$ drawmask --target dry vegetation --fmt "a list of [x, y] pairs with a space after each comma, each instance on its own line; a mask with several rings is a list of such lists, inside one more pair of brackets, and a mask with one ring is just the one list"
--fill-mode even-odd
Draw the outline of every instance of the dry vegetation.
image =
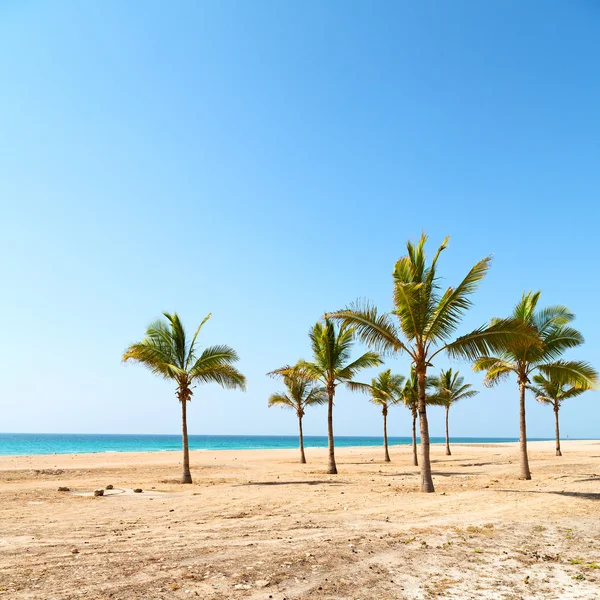
[[[299, 465], [295, 451], [192, 452], [193, 485], [178, 484], [180, 453], [118, 454], [0, 458], [0, 599], [159, 599], [198, 598], [221, 600], [230, 598], [277, 599], [376, 599], [397, 598], [600, 599], [600, 442], [566, 442], [562, 459], [553, 456], [553, 443], [531, 443], [534, 481], [517, 481], [517, 445], [453, 446], [454, 456], [445, 457], [441, 446], [433, 448], [435, 495], [420, 494], [418, 469], [410, 466], [410, 447], [392, 447], [392, 464], [383, 463], [380, 449], [340, 449], [338, 476], [325, 476], [326, 450], [308, 449], [308, 465]], [[90, 495], [93, 490], [111, 484], [116, 488], [100, 499]], [[57, 492], [58, 486], [68, 486], [72, 492]], [[145, 490], [139, 495], [131, 491], [138, 486]]]

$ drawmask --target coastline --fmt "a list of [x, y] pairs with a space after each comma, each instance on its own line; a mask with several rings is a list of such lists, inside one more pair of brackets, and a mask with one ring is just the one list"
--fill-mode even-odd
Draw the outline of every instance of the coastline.
[[[27, 458], [31, 459], [40, 458], [68, 458], [86, 456], [124, 455], [131, 456], [136, 455], [142, 457], [156, 455], [166, 455], [176, 458], [181, 454], [181, 449], [175, 450], [164, 450], [160, 449], [139, 451], [133, 450], [116, 450], [86, 451], [74, 453], [63, 453], [59, 452], [35, 454], [0, 454], [0, 470], [3, 459], [16, 458]], [[298, 448], [288, 447], [290, 448], [257, 448], [221, 449], [189, 449], [190, 456], [199, 453], [237, 454], [242, 453], [262, 453], [297, 452]], [[505, 441], [499, 442], [491, 441], [489, 442], [451, 442], [452, 446], [477, 447], [484, 447], [517, 445], [519, 441]], [[376, 451], [383, 446], [374, 444], [372, 445], [342, 446], [336, 446], [336, 454], [342, 455], [347, 451], [355, 452], [360, 450], [371, 451]], [[389, 446], [390, 450], [411, 447], [410, 444], [395, 444], [390, 441]], [[326, 450], [322, 447], [305, 446], [305, 451], [320, 450]], [[430, 442], [431, 447], [445, 447], [445, 442]], [[551, 442], [553, 440], [530, 440], [528, 444]], [[593, 442], [598, 440], [565, 440], [572, 441]], [[419, 446], [419, 440], [416, 445]]]
[[[176, 452], [181, 450], [181, 435], [127, 434], [0, 434], [0, 456], [31, 456], [111, 453]], [[298, 435], [274, 436], [248, 435], [190, 435], [190, 451], [225, 451], [294, 449], [298, 447]], [[376, 447], [383, 444], [383, 438], [376, 436], [335, 436], [336, 448]], [[519, 438], [485, 437], [457, 437], [451, 437], [451, 444], [462, 444], [516, 443]], [[305, 436], [305, 448], [326, 448], [328, 444], [326, 436]], [[411, 446], [412, 442], [411, 438], [402, 436], [389, 436], [389, 447]], [[445, 437], [431, 436], [432, 446], [445, 444]], [[551, 441], [550, 438], [530, 438], [530, 442], [539, 441]]]
[[[182, 450], [172, 450], [140, 451], [102, 451], [71, 453], [0, 455], [0, 471], [9, 469], [20, 463], [34, 463], [46, 466], [52, 463], [55, 467], [59, 464], [68, 465], [70, 461], [75, 460], [72, 466], [78, 465], [83, 460], [90, 459], [90, 465], [123, 464], [138, 464], [143, 463], [160, 465], [180, 462]], [[190, 449], [190, 457], [201, 463], [205, 460], [214, 460], [220, 458], [226, 461], [231, 459], [264, 460], [288, 459], [294, 463], [300, 449], [296, 448], [216, 449]], [[494, 442], [459, 442], [455, 443], [451, 441], [451, 448], [501, 448], [518, 450], [518, 441]], [[346, 446], [336, 447], [336, 456], [343, 458], [360, 452], [376, 454], [384, 450], [380, 444], [370, 446]], [[533, 440], [527, 442], [531, 452], [552, 452], [554, 448], [554, 440]], [[568, 450], [569, 446], [574, 445], [578, 447], [600, 445], [600, 440], [561, 440], [562, 447]], [[390, 453], [403, 457], [412, 452], [412, 446], [404, 444], [389, 444]], [[324, 459], [327, 449], [322, 447], [305, 447], [307, 456], [316, 460]], [[435, 456], [444, 454], [441, 450], [445, 449], [445, 442], [431, 443], [432, 452]]]

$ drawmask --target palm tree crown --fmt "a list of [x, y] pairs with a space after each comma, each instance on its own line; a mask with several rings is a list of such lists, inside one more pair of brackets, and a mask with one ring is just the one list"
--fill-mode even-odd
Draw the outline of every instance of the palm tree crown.
[[391, 369], [389, 369], [380, 373], [372, 379], [370, 384], [351, 382], [348, 385], [352, 390], [370, 394], [370, 401], [381, 408], [383, 413], [387, 413], [390, 406], [403, 402], [403, 385], [405, 380], [404, 376], [397, 374], [392, 374]]
[[576, 397], [591, 389], [591, 386], [584, 384], [574, 385], [563, 381], [559, 379], [548, 378], [541, 374], [537, 374], [532, 377], [533, 385], [528, 387], [534, 394], [536, 400], [542, 403], [552, 405], [554, 408], [559, 409], [563, 401], [570, 398]]
[[199, 354], [196, 344], [197, 338], [203, 326], [211, 316], [210, 314], [203, 320], [189, 341], [178, 314], [164, 312], [165, 320], [159, 319], [148, 326], [145, 337], [141, 342], [132, 344], [123, 355], [123, 362], [131, 360], [141, 363], [155, 374], [167, 379], [173, 380], [178, 384], [177, 396], [180, 401], [192, 399], [192, 383], [216, 383], [226, 388], [236, 388], [244, 390], [246, 381], [244, 376], [232, 365], [239, 360], [237, 353], [227, 345], [217, 345], [206, 348]]
[[288, 392], [278, 392], [271, 395], [268, 401], [268, 407], [277, 406], [294, 410], [299, 418], [304, 417], [307, 406], [316, 405], [322, 405], [327, 403], [327, 395], [324, 387], [316, 385], [312, 379], [306, 377], [300, 371], [283, 376], [283, 380]]
[[437, 404], [449, 407], [456, 402], [462, 399], [474, 397], [480, 392], [472, 389], [472, 384], [464, 384], [464, 377], [460, 376], [458, 371], [454, 372], [452, 368], [447, 370], [442, 370], [438, 377], [433, 377], [431, 383], [435, 390], [432, 400]]
[[351, 352], [354, 341], [354, 328], [344, 325], [337, 328], [331, 320], [325, 319], [324, 323], [317, 322], [310, 331], [309, 335], [313, 357], [312, 361], [299, 360], [296, 366], [302, 370], [311, 378], [322, 383], [328, 391], [332, 391], [340, 384], [348, 385], [360, 370], [380, 365], [382, 361], [378, 353], [370, 351], [363, 354], [353, 361], [351, 359]]
[[[487, 371], [483, 383], [490, 388], [505, 379], [512, 373], [516, 375], [518, 384], [529, 385], [531, 374], [537, 371], [549, 377], [562, 380], [573, 385], [595, 386], [598, 381], [598, 374], [589, 363], [582, 361], [567, 361], [560, 359], [566, 350], [576, 347], [584, 343], [584, 339], [580, 332], [568, 325], [576, 318], [567, 307], [558, 305], [536, 310], [541, 292], [525, 292], [513, 311], [512, 319], [522, 322], [535, 332], [536, 337], [524, 344], [521, 339], [518, 345], [508, 344], [503, 351], [494, 355], [485, 354], [476, 360], [473, 368], [477, 371]], [[493, 323], [501, 320], [494, 318]]]

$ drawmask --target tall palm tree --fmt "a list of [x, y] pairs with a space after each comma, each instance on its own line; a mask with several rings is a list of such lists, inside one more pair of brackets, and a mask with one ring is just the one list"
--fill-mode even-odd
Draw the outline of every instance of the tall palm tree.
[[[393, 354], [405, 352], [410, 356], [417, 375], [419, 397], [418, 402], [421, 446], [421, 487], [423, 492], [434, 492], [430, 459], [430, 445], [426, 406], [426, 388], [427, 370], [436, 356], [443, 352], [455, 357], [462, 357], [470, 360], [503, 349], [510, 341], [529, 335], [524, 326], [509, 319], [483, 326], [468, 334], [451, 340], [464, 314], [471, 305], [470, 296], [484, 277], [490, 265], [490, 256], [477, 263], [458, 286], [441, 291], [437, 274], [437, 262], [441, 253], [447, 246], [447, 237], [434, 256], [430, 266], [426, 264], [425, 244], [427, 237], [423, 234], [416, 246], [408, 242], [406, 255], [398, 260], [393, 271], [393, 310], [389, 313], [381, 313], [368, 302], [356, 302], [345, 309], [325, 315], [350, 327], [355, 327], [358, 338], [375, 349]], [[399, 324], [395, 325], [391, 316], [397, 317]]]
[[512, 319], [522, 322], [535, 332], [537, 340], [533, 338], [529, 344], [509, 345], [498, 354], [485, 355], [476, 360], [473, 367], [477, 371], [486, 371], [484, 385], [491, 387], [508, 377], [511, 373], [515, 373], [520, 393], [520, 479], [531, 479], [527, 450], [525, 402], [525, 392], [530, 382], [530, 377], [537, 372], [550, 378], [558, 379], [575, 386], [595, 386], [598, 381], [598, 373], [587, 363], [580, 361], [567, 361], [559, 359], [566, 350], [580, 345], [585, 341], [580, 332], [567, 325], [575, 318], [567, 307], [558, 305], [537, 310], [541, 291], [523, 294], [512, 315]]
[[403, 401], [402, 392], [405, 378], [402, 375], [392, 374], [391, 368], [378, 374], [377, 377], [373, 378], [370, 385], [361, 383], [350, 382], [349, 386], [352, 390], [365, 392], [371, 395], [371, 402], [381, 408], [383, 419], [384, 457], [385, 462], [390, 462], [387, 432], [387, 416], [390, 407]]
[[562, 402], [567, 399], [579, 396], [591, 388], [589, 385], [575, 385], [567, 383], [560, 379], [550, 377], [548, 378], [541, 374], [537, 374], [532, 377], [534, 385], [529, 388], [534, 394], [537, 401], [552, 406], [555, 414], [556, 456], [562, 456], [560, 444], [559, 419], [559, 412]]
[[336, 389], [340, 384], [348, 385], [360, 370], [380, 365], [382, 361], [378, 353], [370, 351], [365, 353], [354, 361], [350, 360], [354, 334], [354, 328], [343, 325], [338, 329], [332, 321], [325, 319], [323, 323], [317, 322], [312, 328], [309, 333], [313, 357], [312, 361], [301, 360], [294, 366], [286, 366], [269, 373], [273, 375], [278, 374], [284, 376], [292, 374], [295, 370], [299, 370], [309, 378], [325, 387], [328, 399], [328, 474], [338, 474], [335, 459], [333, 425], [333, 408]]
[[236, 351], [225, 345], [218, 345], [205, 348], [200, 354], [197, 348], [196, 342], [199, 332], [211, 315], [210, 314], [202, 321], [190, 341], [178, 315], [164, 312], [165, 319], [159, 319], [148, 326], [144, 340], [129, 346], [123, 356], [123, 361], [133, 361], [141, 363], [153, 373], [176, 383], [177, 387], [176, 395], [181, 404], [182, 418], [183, 469], [182, 483], [192, 483], [189, 462], [189, 454], [186, 410], [188, 401], [191, 401], [193, 384], [214, 382], [225, 388], [245, 390], [245, 377], [232, 365], [239, 360]]
[[473, 397], [480, 392], [472, 389], [471, 384], [464, 384], [464, 377], [460, 376], [458, 371], [454, 372], [451, 368], [447, 370], [442, 370], [439, 376], [434, 378], [432, 383], [435, 390], [434, 397], [440, 405], [445, 406], [446, 455], [451, 455], [449, 443], [449, 429], [448, 424], [450, 407], [459, 400]]
[[[419, 397], [418, 380], [414, 366], [410, 370], [410, 375], [407, 379], [402, 391], [402, 400], [405, 406], [411, 411], [412, 417], [412, 440], [413, 466], [419, 466], [417, 453], [416, 430], [416, 425], [418, 414], [418, 403]], [[426, 377], [426, 405], [439, 404], [427, 391], [432, 386], [434, 377]]]
[[301, 463], [306, 463], [304, 447], [302, 419], [304, 418], [306, 408], [310, 406], [327, 404], [328, 399], [325, 388], [317, 385], [314, 381], [306, 377], [299, 371], [283, 376], [283, 380], [288, 392], [279, 392], [271, 395], [268, 401], [268, 407], [277, 406], [290, 409], [295, 411], [298, 419], [299, 429], [299, 440]]

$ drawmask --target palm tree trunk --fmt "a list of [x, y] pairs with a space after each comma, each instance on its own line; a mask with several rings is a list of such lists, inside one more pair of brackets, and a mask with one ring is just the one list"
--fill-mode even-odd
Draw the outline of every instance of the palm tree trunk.
[[387, 410], [384, 409], [382, 412], [383, 412], [383, 428], [384, 438], [385, 458], [385, 462], [391, 462], [390, 459], [388, 447], [387, 428]]
[[188, 436], [187, 427], [187, 417], [186, 412], [187, 406], [187, 400], [185, 399], [180, 400], [182, 408], [182, 433], [183, 455], [183, 471], [181, 483], [186, 484], [192, 484], [192, 479], [190, 471], [189, 458]]
[[556, 442], [556, 456], [562, 456], [560, 445], [559, 421], [559, 409], [558, 405], [555, 405], [554, 409], [555, 415], [555, 420]]
[[527, 448], [526, 421], [525, 410], [525, 397], [526, 383], [522, 381], [519, 385], [520, 389], [520, 474], [519, 479], [531, 480], [531, 473], [529, 467]]
[[333, 405], [335, 390], [333, 389], [328, 389], [328, 398], [329, 396], [328, 408], [328, 474], [337, 474], [337, 469], [335, 459], [335, 457], [333, 427]]
[[416, 409], [412, 409], [412, 438], [413, 460], [413, 465], [418, 466], [417, 444], [416, 441], [416, 424], [417, 414]]
[[303, 436], [302, 417], [300, 416], [298, 417], [299, 421], [299, 435], [300, 453], [301, 457], [300, 462], [303, 464], [307, 463], [306, 462], [305, 454], [304, 449]]
[[430, 443], [426, 410], [426, 369], [418, 370], [418, 408], [420, 427], [421, 466], [421, 491], [427, 493], [433, 493], [435, 490], [432, 477], [430, 458]]
[[447, 404], [446, 409], [445, 421], [446, 437], [446, 455], [451, 455], [451, 452], [449, 444], [449, 430], [448, 423], [449, 411], [449, 407]]

